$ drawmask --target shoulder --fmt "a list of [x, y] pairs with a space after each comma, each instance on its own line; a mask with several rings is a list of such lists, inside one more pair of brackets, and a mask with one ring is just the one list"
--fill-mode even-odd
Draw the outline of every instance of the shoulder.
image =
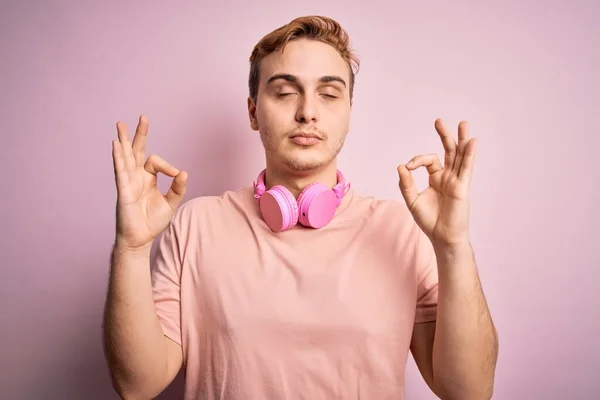
[[399, 254], [403, 257], [410, 253], [414, 253], [420, 237], [421, 229], [416, 223], [408, 207], [403, 199], [383, 198], [367, 195], [354, 194], [348, 214], [350, 218], [358, 222], [362, 236], [378, 242], [378, 246], [387, 249], [395, 254]]
[[384, 230], [391, 229], [395, 231], [408, 229], [414, 231], [416, 224], [412, 215], [405, 202], [401, 199], [391, 199], [381, 198], [354, 193], [354, 198], [352, 204], [355, 212], [368, 218], [369, 223], [373, 224]]
[[207, 195], [194, 197], [181, 204], [175, 212], [173, 218], [173, 222], [178, 225], [183, 226], [195, 225], [201, 222], [204, 224], [219, 221], [225, 224], [229, 218], [238, 218], [246, 214], [254, 212], [256, 207], [254, 203], [253, 193], [251, 188], [246, 187], [241, 189], [225, 191], [219, 195]]
[[351, 218], [359, 223], [354, 227], [360, 232], [357, 240], [364, 241], [364, 245], [376, 251], [376, 257], [380, 260], [384, 260], [394, 265], [405, 265], [408, 269], [415, 265], [415, 258], [418, 249], [421, 230], [417, 224], [403, 199], [380, 198], [373, 196], [355, 195], [348, 214], [352, 214]]

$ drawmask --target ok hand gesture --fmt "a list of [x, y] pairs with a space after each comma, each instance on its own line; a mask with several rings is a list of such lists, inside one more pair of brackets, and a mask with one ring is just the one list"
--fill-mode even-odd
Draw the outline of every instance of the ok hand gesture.
[[[117, 123], [118, 140], [113, 140], [112, 152], [117, 192], [117, 212], [116, 245], [126, 250], [149, 249], [154, 238], [163, 231], [170, 221], [186, 190], [187, 173], [179, 170], [165, 161], [159, 155], [152, 155], [145, 159], [145, 149], [148, 130], [148, 119], [141, 115], [132, 144], [130, 140], [127, 128], [122, 122]], [[157, 183], [157, 176], [159, 172], [174, 178], [168, 191], [164, 196], [159, 190]]]
[[[476, 139], [470, 138], [468, 124], [464, 121], [459, 124], [458, 131], [458, 144], [439, 118], [435, 123], [435, 127], [441, 139], [445, 152], [445, 158], [443, 167], [436, 154], [426, 154], [415, 156], [405, 165], [398, 165], [399, 186], [404, 199], [416, 222], [435, 245], [448, 246], [469, 243], [469, 222], [470, 204], [469, 193], [476, 150]], [[411, 172], [420, 167], [426, 167], [429, 174], [429, 186], [420, 193], [415, 184]]]

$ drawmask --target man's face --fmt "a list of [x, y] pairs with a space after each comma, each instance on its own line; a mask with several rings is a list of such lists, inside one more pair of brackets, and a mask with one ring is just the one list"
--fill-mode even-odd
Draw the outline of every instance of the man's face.
[[286, 168], [296, 171], [308, 171], [326, 166], [333, 161], [343, 146], [349, 127], [351, 105], [349, 96], [350, 74], [349, 67], [333, 47], [321, 42], [303, 39], [289, 41], [283, 53], [278, 51], [270, 54], [263, 59], [260, 65], [260, 78], [257, 101], [248, 100], [248, 107], [252, 129], [259, 131], [268, 162], [280, 168]]

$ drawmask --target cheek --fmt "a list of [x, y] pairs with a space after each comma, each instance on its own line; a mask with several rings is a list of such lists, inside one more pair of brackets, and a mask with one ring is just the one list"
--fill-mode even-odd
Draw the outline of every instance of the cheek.
[[332, 135], [334, 131], [337, 136], [344, 136], [348, 131], [350, 124], [350, 116], [349, 111], [343, 110], [338, 112], [337, 112], [332, 115], [331, 122], [330, 126]]
[[272, 116], [271, 118], [272, 113], [269, 112], [268, 107], [263, 106], [257, 109], [256, 116], [258, 122], [261, 127], [266, 126], [264, 127], [271, 125], [272, 121], [271, 120]]
[[280, 118], [277, 117], [281, 115], [281, 113], [271, 112], [264, 110], [257, 111], [256, 118], [260, 129], [263, 134], [270, 136], [275, 136], [282, 131], [285, 131], [285, 126], [284, 121]]

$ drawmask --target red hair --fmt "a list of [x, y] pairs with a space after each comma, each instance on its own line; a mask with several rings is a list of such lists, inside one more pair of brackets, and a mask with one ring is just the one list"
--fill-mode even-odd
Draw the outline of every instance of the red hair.
[[264, 57], [273, 52], [284, 48], [289, 41], [302, 38], [320, 41], [330, 45], [335, 48], [347, 64], [350, 72], [350, 81], [349, 85], [350, 97], [352, 99], [355, 79], [360, 64], [357, 55], [351, 50], [349, 35], [341, 26], [338, 22], [330, 18], [321, 16], [307, 16], [297, 18], [266, 35], [256, 44], [250, 56], [249, 91], [250, 97], [256, 101], [260, 76], [260, 63]]

